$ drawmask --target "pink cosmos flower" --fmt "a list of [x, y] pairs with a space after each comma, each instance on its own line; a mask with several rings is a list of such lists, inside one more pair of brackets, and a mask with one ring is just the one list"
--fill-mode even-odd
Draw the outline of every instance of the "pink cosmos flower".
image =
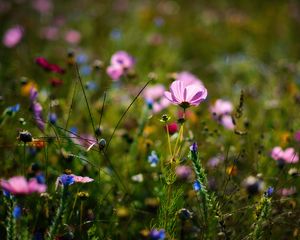
[[113, 81], [118, 81], [123, 74], [124, 72], [123, 67], [120, 65], [111, 65], [109, 66], [108, 66], [106, 70], [107, 74], [111, 77]]
[[203, 85], [202, 81], [199, 79], [193, 74], [187, 71], [183, 71], [176, 74], [176, 80], [179, 80], [185, 82], [185, 83], [190, 85], [191, 84], [196, 84]]
[[287, 188], [283, 188], [278, 191], [278, 193], [282, 196], [288, 196], [292, 195], [296, 193], [296, 187], [292, 186], [294, 187]]
[[121, 76], [125, 75], [129, 70], [133, 69], [135, 62], [133, 57], [126, 52], [124, 51], [119, 51], [112, 55], [111, 60], [111, 64], [106, 70], [107, 74], [111, 77], [113, 81], [117, 81], [119, 80]]
[[231, 102], [226, 100], [218, 99], [213, 106], [210, 107], [210, 111], [217, 116], [228, 114], [230, 114], [233, 110], [233, 106]]
[[53, 8], [53, 4], [51, 0], [34, 0], [32, 4], [34, 9], [40, 13], [43, 14], [49, 13]]
[[226, 128], [231, 130], [235, 128], [235, 126], [232, 120], [231, 113], [233, 110], [233, 106], [231, 102], [225, 100], [219, 99], [217, 100], [216, 100], [215, 104], [210, 107], [210, 111], [213, 115], [214, 119], [216, 119], [222, 125]]
[[111, 60], [111, 65], [119, 65], [123, 67], [123, 68], [129, 70], [127, 69], [132, 69], [135, 63], [134, 58], [125, 51], [117, 51], [116, 53], [112, 55]]
[[54, 26], [50, 26], [43, 28], [41, 31], [41, 36], [46, 39], [49, 40], [54, 40], [58, 39], [59, 33], [59, 28]]
[[164, 95], [171, 103], [178, 105], [185, 109], [192, 105], [192, 106], [196, 106], [206, 99], [207, 95], [207, 91], [205, 87], [196, 83], [190, 84], [183, 81], [177, 80], [171, 84], [170, 88], [170, 92], [168, 91], [165, 92]]
[[70, 175], [74, 177], [74, 181], [78, 183], [88, 183], [93, 181], [95, 180], [89, 177], [85, 177], [79, 176], [72, 174]]
[[297, 163], [299, 160], [299, 155], [295, 152], [294, 148], [288, 148], [285, 150], [284, 151], [281, 147], [277, 146], [278, 147], [274, 147], [271, 152], [271, 157], [275, 160], [277, 161], [282, 160], [286, 163]]
[[15, 46], [21, 41], [23, 34], [23, 28], [21, 26], [17, 25], [9, 29], [4, 33], [3, 42], [3, 43], [6, 47], [11, 48]]
[[77, 44], [79, 43], [81, 39], [81, 35], [80, 32], [79, 32], [75, 30], [70, 30], [66, 32], [65, 37], [65, 41], [71, 44]]
[[165, 88], [163, 85], [159, 84], [152, 86], [146, 88], [143, 94], [143, 96], [146, 100], [152, 104], [152, 109], [153, 113], [157, 113], [161, 111], [167, 107], [172, 103], [165, 98], [164, 97]]
[[236, 127], [235, 126], [233, 122], [232, 116], [230, 115], [222, 115], [220, 119], [220, 124], [224, 126], [226, 128], [232, 130]]
[[46, 191], [47, 187], [45, 184], [41, 184], [35, 179], [34, 178], [27, 181], [25, 177], [21, 176], [16, 176], [6, 180], [1, 179], [0, 182], [1, 187], [13, 195], [27, 195], [36, 192], [41, 193]]

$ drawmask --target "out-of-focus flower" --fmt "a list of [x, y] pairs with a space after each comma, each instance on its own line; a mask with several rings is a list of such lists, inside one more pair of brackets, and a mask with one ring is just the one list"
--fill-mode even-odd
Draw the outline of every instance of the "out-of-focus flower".
[[166, 236], [165, 231], [164, 229], [156, 230], [158, 229], [155, 229], [151, 230], [149, 234], [149, 238], [152, 240], [161, 240], [165, 239]]
[[179, 210], [177, 214], [178, 214], [179, 218], [184, 221], [186, 221], [192, 218], [193, 217], [193, 213], [188, 210], [189, 209], [183, 208]]
[[112, 55], [111, 59], [111, 63], [110, 66], [107, 67], [106, 71], [108, 75], [112, 78], [112, 80], [116, 81], [120, 79], [120, 77], [128, 73], [128, 71], [132, 70], [135, 64], [135, 61], [133, 57], [126, 52], [124, 51], [117, 51], [116, 53]]
[[151, 106], [153, 113], [157, 113], [166, 108], [172, 103], [165, 98], [164, 97], [165, 88], [163, 85], [159, 84], [156, 85], [147, 87], [143, 93], [143, 96], [147, 102], [151, 104]]
[[168, 131], [169, 134], [172, 135], [178, 131], [178, 124], [175, 122], [171, 123], [170, 123], [166, 125], [166, 127]]
[[35, 60], [35, 62], [45, 70], [48, 71], [56, 73], [63, 74], [65, 72], [64, 69], [63, 69], [59, 66], [58, 65], [49, 63], [45, 58], [41, 57], [37, 57]]
[[170, 92], [166, 91], [164, 94], [167, 99], [172, 103], [180, 106], [185, 109], [191, 106], [196, 106], [206, 99], [207, 95], [207, 91], [205, 87], [202, 85], [197, 84], [193, 83], [194, 84], [189, 84], [183, 81], [177, 80], [171, 84], [170, 88]]
[[34, 178], [27, 181], [25, 177], [21, 176], [16, 176], [7, 180], [1, 179], [0, 182], [1, 187], [8, 192], [13, 195], [27, 195], [35, 192], [40, 193], [45, 192], [47, 188], [46, 184], [41, 184]]
[[89, 177], [85, 177], [79, 176], [73, 174], [69, 175], [74, 177], [75, 184], [76, 183], [88, 183], [93, 181], [95, 180]]
[[207, 165], [212, 168], [213, 168], [217, 167], [220, 163], [224, 161], [224, 156], [217, 156], [210, 158], [208, 161]]
[[71, 44], [77, 44], [79, 43], [81, 39], [81, 35], [79, 31], [74, 30], [70, 30], [66, 32], [65, 35], [65, 41]]
[[28, 95], [29, 97], [31, 93], [31, 89], [37, 89], [37, 85], [36, 83], [32, 81], [30, 81], [26, 82], [26, 83], [22, 85], [21, 90], [21, 95], [27, 97]]
[[135, 62], [134, 58], [125, 51], [117, 51], [116, 53], [112, 55], [111, 60], [111, 65], [119, 65], [123, 67], [123, 69], [127, 69], [126, 70], [132, 69], [135, 63]]
[[274, 189], [273, 187], [268, 187], [268, 188], [265, 193], [265, 196], [269, 198], [270, 197], [273, 195]]
[[210, 109], [211, 113], [217, 116], [219, 116], [229, 114], [233, 111], [233, 106], [231, 102], [226, 100], [218, 99], [213, 106], [210, 107]]
[[271, 152], [271, 157], [275, 160], [281, 163], [296, 163], [299, 161], [299, 157], [298, 153], [295, 152], [294, 148], [288, 148], [285, 150], [278, 146], [277, 146], [273, 148]]
[[20, 206], [18, 205], [14, 207], [12, 214], [15, 219], [19, 219], [21, 216], [22, 210]]
[[190, 179], [192, 175], [192, 171], [191, 167], [184, 165], [180, 165], [182, 166], [177, 166], [175, 172], [178, 179], [181, 180], [185, 181]]
[[244, 186], [248, 193], [248, 194], [253, 195], [258, 193], [262, 191], [263, 191], [265, 185], [262, 179], [257, 177], [252, 176], [248, 176], [243, 182], [243, 186]]
[[75, 183], [88, 183], [93, 181], [95, 180], [89, 177], [85, 177], [79, 176], [72, 174], [63, 174], [57, 178], [56, 182], [56, 186], [61, 185], [65, 187], [69, 186]]
[[124, 70], [123, 72], [123, 67], [120, 65], [112, 65], [108, 66], [106, 70], [107, 74], [111, 77], [113, 81], [118, 81], [123, 74]]
[[59, 78], [54, 77], [49, 79], [49, 84], [50, 82], [51, 86], [56, 87], [61, 86], [63, 84], [63, 80]]
[[294, 136], [294, 139], [299, 142], [300, 142], [300, 131], [297, 131]]
[[288, 196], [292, 195], [296, 193], [296, 187], [292, 186], [294, 187], [287, 188], [283, 188], [278, 191], [278, 193], [282, 196]]
[[200, 183], [197, 179], [193, 184], [193, 188], [195, 191], [199, 191], [203, 188], [202, 187]]
[[148, 157], [148, 162], [149, 162], [151, 167], [153, 167], [157, 166], [159, 159], [155, 151], [152, 151], [150, 155]]
[[231, 102], [225, 100], [219, 99], [217, 100], [216, 100], [215, 104], [210, 107], [210, 110], [215, 120], [216, 119], [222, 125], [226, 128], [229, 129], [234, 129], [235, 126], [234, 125], [232, 120], [231, 113], [233, 110], [233, 106]]
[[55, 26], [47, 26], [49, 27], [42, 28], [41, 31], [41, 37], [48, 40], [53, 41], [53, 40], [57, 40], [59, 36], [59, 28]]
[[141, 181], [142, 183], [144, 179], [143, 174], [140, 173], [140, 174], [135, 175], [131, 177], [132, 181], [141, 183]]
[[34, 0], [32, 4], [34, 9], [40, 13], [42, 14], [46, 14], [50, 12], [51, 10], [52, 12], [53, 6], [52, 1], [50, 0]]
[[24, 31], [22, 27], [18, 25], [17, 25], [10, 28], [4, 33], [3, 41], [2, 39], [3, 44], [8, 48], [11, 48], [17, 45], [21, 40], [23, 36]]
[[185, 84], [190, 85], [194, 84], [199, 85], [203, 85], [202, 81], [199, 79], [193, 74], [187, 71], [184, 71], [180, 72], [176, 74], [176, 78], [174, 79], [185, 82]]

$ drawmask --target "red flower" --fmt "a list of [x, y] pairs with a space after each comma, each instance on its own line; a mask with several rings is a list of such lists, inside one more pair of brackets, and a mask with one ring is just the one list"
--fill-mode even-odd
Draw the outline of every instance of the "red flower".
[[58, 65], [49, 63], [46, 59], [42, 57], [37, 57], [39, 58], [35, 58], [37, 59], [35, 60], [37, 64], [43, 68], [44, 70], [57, 73], [63, 74], [66, 71], [60, 67]]
[[178, 126], [176, 122], [172, 123], [171, 123], [166, 126], [170, 135], [171, 135], [177, 132], [178, 130]]
[[49, 82], [53, 87], [57, 87], [63, 84], [63, 80], [62, 80], [58, 78], [51, 78], [50, 80], [49, 78]]

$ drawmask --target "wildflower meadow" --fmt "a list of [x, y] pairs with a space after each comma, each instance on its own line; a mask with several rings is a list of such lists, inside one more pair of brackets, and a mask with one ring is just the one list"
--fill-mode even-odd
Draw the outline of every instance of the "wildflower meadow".
[[165, 240], [281, 240], [300, 239], [300, 173], [299, 162], [300, 138], [300, 2], [296, 0], [253, 1], [131, 0], [72, 0], [0, 0], [0, 239], [13, 240], [93, 240], [112, 239], [129, 240], [134, 239]]

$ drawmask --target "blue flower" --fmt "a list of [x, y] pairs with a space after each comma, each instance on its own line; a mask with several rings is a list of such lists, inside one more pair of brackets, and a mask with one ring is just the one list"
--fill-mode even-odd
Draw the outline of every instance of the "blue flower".
[[122, 33], [120, 29], [113, 29], [110, 34], [111, 39], [116, 40], [120, 40], [122, 36]]
[[274, 191], [274, 188], [270, 186], [266, 191], [265, 194], [265, 196], [269, 198], [270, 197], [271, 197]]
[[36, 176], [37, 182], [40, 184], [45, 184], [46, 181], [45, 178], [44, 174], [40, 173], [37, 175]]
[[9, 191], [5, 190], [3, 190], [3, 195], [8, 198], [10, 198], [10, 196], [11, 196]]
[[148, 162], [149, 162], [151, 167], [153, 167], [157, 166], [157, 164], [159, 160], [159, 159], [155, 151], [153, 151], [152, 150], [151, 155], [148, 156]]
[[72, 185], [75, 181], [74, 176], [65, 174], [64, 174], [59, 177], [59, 181], [63, 186], [67, 186]]
[[158, 229], [155, 229], [151, 230], [151, 231], [149, 235], [149, 238], [152, 240], [161, 240], [165, 239], [166, 236], [165, 231], [164, 229], [156, 230]]
[[153, 100], [149, 99], [146, 99], [146, 102], [148, 109], [152, 110], [153, 108]]
[[14, 207], [13, 212], [12, 214], [15, 219], [19, 219], [21, 217], [21, 213], [22, 211], [21, 207], [17, 205], [17, 206]]
[[57, 120], [57, 116], [56, 113], [50, 113], [49, 116], [49, 121], [51, 124], [55, 124]]
[[88, 59], [87, 55], [83, 54], [79, 54], [76, 59], [76, 62], [79, 64], [83, 64], [87, 62], [88, 60]]
[[86, 89], [89, 90], [96, 90], [97, 88], [97, 84], [93, 81], [88, 81], [85, 85]]
[[84, 66], [80, 67], [80, 74], [83, 76], [87, 76], [91, 74], [92, 68], [91, 67], [87, 65], [82, 65]]
[[16, 105], [8, 107], [9, 111], [13, 112], [14, 113], [18, 112], [20, 109], [20, 104], [16, 104]]
[[197, 180], [193, 183], [193, 187], [195, 191], [199, 191], [203, 188], [202, 187], [199, 181]]

